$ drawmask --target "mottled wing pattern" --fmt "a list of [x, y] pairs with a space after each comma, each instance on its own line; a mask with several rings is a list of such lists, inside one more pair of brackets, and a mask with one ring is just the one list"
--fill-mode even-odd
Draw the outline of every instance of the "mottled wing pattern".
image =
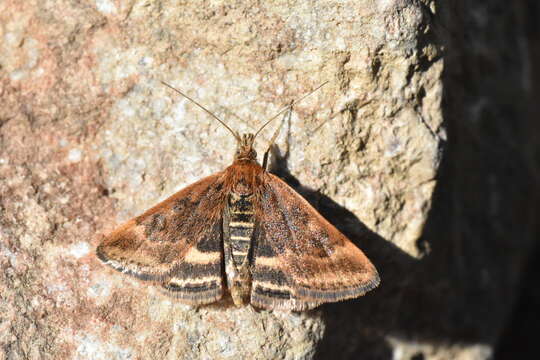
[[337, 301], [357, 297], [376, 287], [379, 283], [379, 277], [375, 268], [362, 251], [325, 219], [304, 199], [280, 179], [267, 173], [260, 199], [258, 221], [260, 228], [256, 238], [253, 256], [251, 303], [257, 307], [298, 310], [306, 310], [323, 303]]
[[185, 188], [149, 210], [119, 227], [100, 244], [96, 251], [100, 260], [117, 270], [144, 280], [159, 282], [168, 293], [188, 303], [195, 304], [209, 303], [221, 298], [223, 293], [222, 229], [222, 214], [225, 202], [223, 193], [224, 177], [223, 173], [217, 173], [201, 180]]

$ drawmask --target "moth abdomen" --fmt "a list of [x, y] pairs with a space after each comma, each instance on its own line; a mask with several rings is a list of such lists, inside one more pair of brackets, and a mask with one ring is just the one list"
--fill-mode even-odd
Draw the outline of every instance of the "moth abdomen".
[[237, 194], [233, 192], [230, 195], [228, 203], [230, 217], [228, 226], [229, 228], [229, 238], [232, 254], [234, 264], [238, 267], [244, 264], [249, 253], [255, 226], [255, 221], [253, 199], [253, 194], [243, 195], [245, 194]]

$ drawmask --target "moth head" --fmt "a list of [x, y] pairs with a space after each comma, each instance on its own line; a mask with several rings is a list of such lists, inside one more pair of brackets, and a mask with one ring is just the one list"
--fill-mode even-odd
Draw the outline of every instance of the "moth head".
[[235, 154], [235, 160], [256, 160], [257, 154], [253, 147], [255, 136], [254, 134], [249, 133], [247, 134], [243, 134], [237, 138], [237, 148]]

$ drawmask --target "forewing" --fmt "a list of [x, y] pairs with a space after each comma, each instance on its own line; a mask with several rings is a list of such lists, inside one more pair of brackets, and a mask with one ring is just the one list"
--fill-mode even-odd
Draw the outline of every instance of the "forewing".
[[117, 270], [143, 279], [162, 283], [164, 288], [177, 297], [191, 303], [201, 303], [210, 302], [220, 297], [223, 291], [222, 282], [221, 218], [224, 205], [223, 185], [224, 177], [222, 172], [205, 178], [185, 188], [159, 204], [121, 226], [103, 240], [96, 250], [99, 259]]
[[263, 308], [288, 308], [294, 310], [305, 310], [326, 302], [332, 302], [357, 297], [376, 287], [379, 282], [379, 276], [375, 268], [364, 253], [324, 218], [304, 199], [280, 179], [267, 173], [260, 199], [258, 221], [260, 228], [253, 254], [253, 274], [252, 303]]

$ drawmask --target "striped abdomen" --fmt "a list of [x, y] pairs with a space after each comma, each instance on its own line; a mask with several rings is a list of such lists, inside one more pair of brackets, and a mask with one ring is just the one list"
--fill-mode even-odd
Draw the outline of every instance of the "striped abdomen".
[[229, 221], [229, 225], [230, 243], [233, 260], [236, 267], [240, 267], [244, 262], [248, 256], [251, 244], [252, 237], [255, 226], [255, 219], [253, 205], [253, 194], [247, 195], [239, 195], [231, 192], [229, 199], [228, 207], [230, 216]]

